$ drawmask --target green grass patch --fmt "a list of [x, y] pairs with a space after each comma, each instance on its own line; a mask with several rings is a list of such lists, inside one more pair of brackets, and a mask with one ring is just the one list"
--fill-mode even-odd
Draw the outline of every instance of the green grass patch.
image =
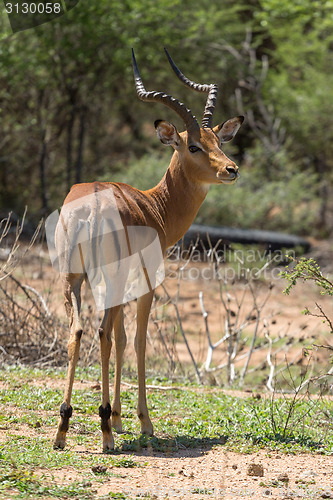
[[[331, 401], [319, 398], [307, 399], [303, 397], [296, 399], [280, 397], [273, 400], [253, 397], [241, 398], [226, 394], [222, 390], [202, 391], [195, 386], [172, 390], [149, 390], [147, 398], [151, 418], [154, 424], [155, 437], [140, 436], [140, 424], [136, 416], [137, 391], [127, 390], [122, 393], [123, 427], [126, 433], [115, 436], [116, 449], [113, 454], [101, 454], [101, 435], [98, 408], [100, 404], [100, 394], [87, 389], [74, 390], [72, 400], [73, 416], [70, 422], [67, 445], [64, 451], [52, 450], [52, 440], [56, 430], [59, 408], [62, 401], [62, 390], [35, 386], [27, 381], [27, 370], [20, 373], [18, 367], [13, 371], [14, 379], [0, 394], [0, 425], [4, 434], [0, 448], [0, 492], [14, 490], [18, 498], [25, 497], [36, 498], [44, 496], [64, 498], [74, 496], [82, 498], [93, 498], [93, 487], [87, 486], [87, 480], [102, 482], [106, 479], [104, 474], [94, 475], [91, 469], [95, 466], [107, 466], [107, 475], [118, 475], [119, 469], [146, 466], [136, 460], [135, 455], [144, 449], [169, 454], [180, 449], [201, 448], [210, 449], [217, 446], [242, 453], [250, 453], [261, 448], [289, 453], [312, 452], [333, 455], [333, 406]], [[54, 484], [49, 479], [42, 482], [38, 470], [53, 472], [67, 467], [74, 468], [79, 478], [74, 485]], [[170, 380], [156, 380], [155, 383], [169, 385]], [[0, 369], [0, 377], [4, 377], [4, 371]], [[125, 498], [120, 495], [113, 498]], [[75, 448], [80, 445], [80, 452]]]
[[79, 498], [85, 500], [89, 500], [94, 498], [94, 492], [91, 488], [91, 483], [82, 481], [74, 481], [66, 485], [57, 485], [52, 478], [39, 477], [32, 471], [25, 468], [7, 467], [0, 472], [0, 499], [2, 492], [10, 491], [8, 498], [38, 498], [42, 497], [53, 498]]

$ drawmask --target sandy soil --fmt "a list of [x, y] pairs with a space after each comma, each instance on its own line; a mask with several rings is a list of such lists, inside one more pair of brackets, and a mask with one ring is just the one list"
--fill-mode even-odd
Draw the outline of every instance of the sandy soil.
[[[226, 452], [222, 444], [210, 449], [180, 449], [177, 453], [163, 454], [147, 450], [134, 454], [133, 458], [143, 466], [135, 468], [108, 468], [116, 476], [106, 479], [101, 483], [93, 479], [89, 480], [96, 491], [96, 498], [111, 492], [123, 492], [130, 497], [175, 498], [256, 498], [288, 499], [297, 498], [333, 498], [333, 458], [328, 456], [305, 454], [295, 456], [263, 451], [252, 454]], [[321, 318], [301, 315], [300, 311], [308, 307], [316, 312], [315, 302], [319, 300], [328, 313], [332, 313], [333, 299], [328, 297], [321, 297], [317, 288], [310, 284], [300, 285], [288, 296], [283, 295], [284, 281], [275, 279], [264, 313], [271, 336], [289, 336], [293, 338], [326, 339]], [[208, 322], [213, 341], [219, 339], [223, 331], [225, 319], [223, 305], [219, 299], [219, 283], [202, 277], [204, 263], [195, 264], [196, 279], [185, 279], [181, 281], [178, 305], [184, 329], [188, 335], [193, 353], [199, 362], [205, 360], [207, 341], [204, 333], [205, 327], [199, 300], [199, 292], [203, 293], [205, 307], [208, 314]], [[52, 305], [62, 313], [60, 281], [54, 280], [54, 271], [44, 266], [42, 274], [38, 274], [38, 263], [25, 275], [31, 284], [40, 290], [45, 286], [45, 280], [54, 283]], [[230, 285], [228, 289], [230, 308], [236, 310], [244, 288], [241, 282]], [[64, 468], [56, 472], [58, 479], [65, 482], [75, 480], [79, 474], [70, 468]], [[269, 280], [257, 282], [256, 289], [257, 299], [260, 303], [265, 300], [269, 287]], [[128, 329], [129, 343], [126, 356], [134, 356], [132, 343], [134, 330], [130, 319]], [[175, 297], [178, 287], [177, 280], [168, 279], [166, 286], [171, 296]], [[180, 343], [177, 347], [177, 355], [180, 360], [188, 359], [186, 348]], [[148, 356], [155, 353], [155, 341], [151, 333], [148, 338]], [[214, 353], [214, 361], [219, 364], [226, 353], [222, 348]], [[245, 300], [244, 315], [248, 314], [252, 307], [251, 293]], [[8, 427], [0, 428], [0, 443], [8, 437]], [[99, 453], [101, 451], [75, 447], [77, 453]], [[20, 428], [20, 434], [39, 432], [31, 427]], [[266, 353], [254, 355], [252, 363], [260, 363]], [[175, 315], [170, 303], [166, 308], [171, 318]], [[78, 381], [75, 386], [83, 388], [87, 383]], [[10, 414], [18, 410], [9, 407], [5, 410]], [[52, 381], [62, 387], [63, 382]], [[59, 411], [55, 407], [54, 416]], [[92, 477], [99, 476], [97, 471]], [[294, 356], [292, 349], [289, 354]]]
[[262, 451], [255, 454], [245, 455], [224, 451], [222, 447], [210, 451], [198, 449], [192, 452], [184, 450], [169, 456], [147, 454], [136, 458], [140, 462], [149, 464], [142, 468], [130, 469], [125, 471], [121, 478], [110, 480], [110, 484], [104, 484], [98, 491], [99, 495], [114, 491], [128, 493], [131, 497], [141, 495], [150, 495], [156, 498], [189, 497], [198, 498], [207, 497], [228, 499], [250, 497], [254, 498], [267, 497], [274, 499], [281, 498], [333, 498], [333, 481], [332, 458], [303, 455], [297, 456], [285, 456], [274, 453], [268, 454]]
[[[156, 452], [148, 448], [139, 452], [129, 453], [139, 466], [134, 468], [106, 466], [104, 460], [90, 471], [80, 472], [71, 467], [64, 467], [50, 471], [35, 468], [35, 473], [60, 484], [70, 484], [73, 480], [86, 481], [95, 492], [95, 499], [107, 495], [111, 492], [124, 494], [131, 498], [145, 497], [156, 498], [221, 498], [225, 499], [242, 498], [253, 498], [290, 499], [299, 498], [310, 499], [333, 498], [333, 458], [328, 456], [309, 454], [290, 455], [273, 451], [262, 451], [249, 454], [226, 451], [222, 444], [206, 448], [180, 449], [173, 453], [164, 453]], [[25, 424], [16, 429], [5, 426], [0, 428], [0, 444], [7, 440], [9, 435], [21, 435], [38, 436], [40, 430]], [[69, 431], [68, 444], [77, 455], [87, 454], [100, 455], [100, 449], [88, 449], [82, 445], [73, 445]], [[16, 408], [8, 406], [6, 410], [8, 415], [19, 413]], [[40, 411], [41, 423], [48, 412]], [[83, 388], [84, 383], [77, 382], [75, 386]], [[53, 387], [63, 382], [53, 380]], [[99, 421], [97, 416], [89, 416], [95, 420]]]

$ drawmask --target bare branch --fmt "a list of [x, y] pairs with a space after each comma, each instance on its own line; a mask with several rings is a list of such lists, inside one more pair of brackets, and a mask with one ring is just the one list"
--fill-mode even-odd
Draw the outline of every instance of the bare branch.
[[[23, 251], [21, 255], [18, 255], [18, 251], [20, 247], [19, 239], [22, 233], [25, 221], [27, 210], [26, 206], [21, 222], [18, 220], [16, 227], [14, 240], [11, 244], [8, 250], [5, 263], [0, 267], [0, 281], [4, 280], [12, 274], [24, 257], [29, 251], [32, 247], [35, 242], [38, 235], [40, 231], [43, 221], [40, 222], [35, 231], [28, 245]], [[11, 219], [12, 213], [10, 212], [7, 218], [0, 222], [0, 230], [3, 223], [4, 225], [2, 231], [0, 235], [0, 246], [8, 235], [12, 225]]]
[[269, 335], [268, 329], [265, 333], [265, 338], [268, 340], [269, 344], [269, 348], [266, 356], [267, 362], [270, 368], [270, 371], [268, 379], [266, 385], [268, 389], [270, 392], [274, 392], [274, 388], [272, 384], [272, 383], [274, 376], [275, 367], [271, 360], [272, 346], [272, 340]]
[[[184, 341], [194, 367], [197, 379], [200, 383], [202, 383], [202, 379], [196, 363], [189, 345], [183, 328], [178, 306], [176, 301], [172, 300], [164, 284], [162, 283], [161, 285], [170, 302], [174, 307], [177, 317], [178, 325]], [[177, 300], [179, 295], [179, 291], [178, 289], [177, 296]]]

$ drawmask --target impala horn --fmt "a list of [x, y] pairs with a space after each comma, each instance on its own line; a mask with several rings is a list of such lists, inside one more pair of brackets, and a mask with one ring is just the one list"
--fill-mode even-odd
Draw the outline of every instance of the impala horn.
[[132, 56], [134, 75], [136, 90], [137, 94], [140, 99], [144, 101], [155, 102], [160, 102], [170, 108], [174, 110], [181, 118], [184, 121], [187, 131], [191, 131], [199, 129], [198, 123], [195, 117], [189, 109], [182, 103], [177, 99], [173, 98], [173, 97], [162, 92], [149, 91], [147, 92], [143, 84], [140, 73], [138, 68], [133, 49], [132, 50]]
[[166, 48], [164, 48], [166, 54], [169, 62], [172, 68], [179, 80], [183, 82], [186, 86], [196, 91], [201, 92], [208, 93], [208, 95], [204, 112], [202, 122], [202, 128], [212, 128], [212, 118], [216, 103], [218, 91], [218, 84], [199, 84], [194, 82], [190, 80], [181, 72], [172, 59]]

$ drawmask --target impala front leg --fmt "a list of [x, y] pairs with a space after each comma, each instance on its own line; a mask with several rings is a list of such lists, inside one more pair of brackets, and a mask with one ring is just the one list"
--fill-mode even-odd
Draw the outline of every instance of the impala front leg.
[[120, 433], [122, 432], [121, 411], [120, 392], [121, 376], [121, 372], [123, 359], [123, 355], [127, 342], [126, 333], [124, 328], [123, 309], [122, 307], [120, 311], [115, 320], [114, 327], [115, 349], [115, 372], [114, 391], [112, 403], [111, 407], [112, 411], [111, 423], [116, 432]]
[[103, 450], [105, 453], [114, 449], [114, 439], [112, 433], [110, 416], [111, 418], [111, 410], [109, 390], [109, 362], [112, 344], [111, 335], [114, 322], [116, 316], [119, 311], [119, 307], [106, 310], [99, 332], [100, 340], [101, 363], [102, 379], [102, 404], [99, 408], [99, 415], [101, 419], [101, 427], [103, 438]]
[[53, 445], [55, 449], [64, 449], [66, 442], [66, 436], [69, 426], [69, 420], [72, 415], [72, 408], [70, 404], [74, 379], [76, 365], [79, 357], [80, 342], [82, 334], [82, 328], [79, 317], [81, 301], [80, 296], [80, 292], [83, 276], [70, 275], [65, 279], [64, 286], [65, 307], [70, 323], [70, 337], [68, 343], [68, 355], [69, 363], [64, 396], [64, 400], [60, 408], [60, 417], [56, 437]]
[[142, 434], [153, 435], [153, 426], [149, 417], [146, 398], [145, 369], [145, 360], [146, 342], [147, 328], [150, 310], [153, 297], [153, 291], [152, 291], [138, 298], [137, 305], [137, 331], [135, 339], [135, 348], [137, 357], [138, 375], [138, 402], [137, 413], [141, 423], [141, 430]]

